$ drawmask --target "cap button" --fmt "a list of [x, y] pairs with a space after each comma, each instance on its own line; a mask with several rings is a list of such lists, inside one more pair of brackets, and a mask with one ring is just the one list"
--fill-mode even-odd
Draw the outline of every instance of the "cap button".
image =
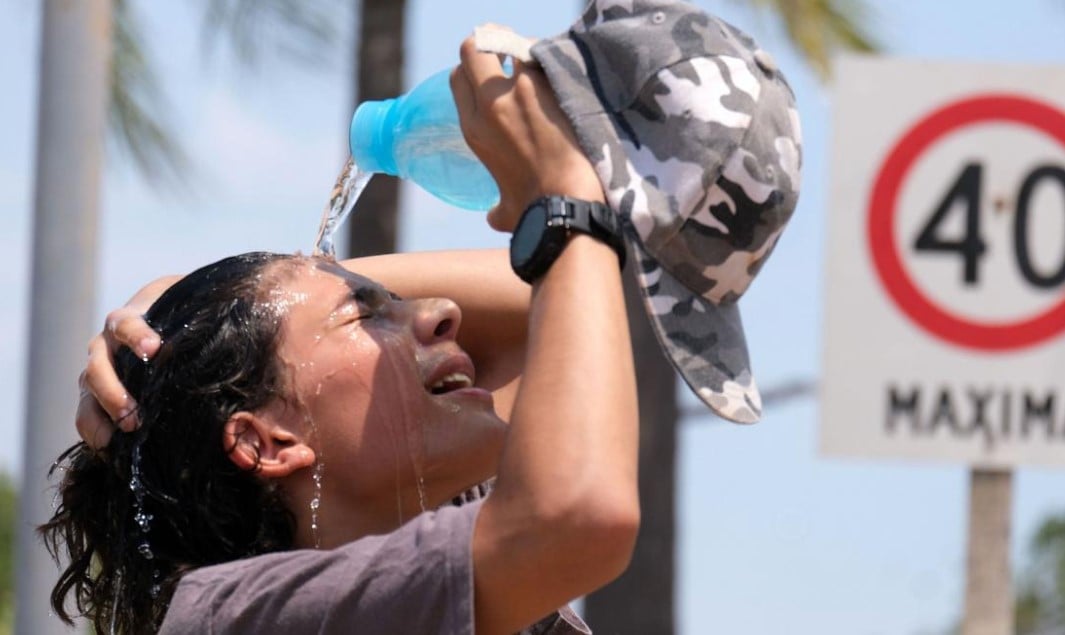
[[771, 55], [766, 51], [762, 49], [759, 49], [754, 52], [753, 57], [758, 66], [766, 73], [769, 75], [773, 75], [777, 70], [777, 66], [775, 61]]

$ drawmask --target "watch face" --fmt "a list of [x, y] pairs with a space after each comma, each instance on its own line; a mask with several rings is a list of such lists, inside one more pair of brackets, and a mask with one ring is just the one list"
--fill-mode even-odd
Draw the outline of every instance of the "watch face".
[[546, 224], [546, 208], [541, 205], [534, 205], [524, 215], [518, 227], [513, 234], [511, 244], [511, 258], [516, 263], [523, 263], [528, 262], [538, 246]]

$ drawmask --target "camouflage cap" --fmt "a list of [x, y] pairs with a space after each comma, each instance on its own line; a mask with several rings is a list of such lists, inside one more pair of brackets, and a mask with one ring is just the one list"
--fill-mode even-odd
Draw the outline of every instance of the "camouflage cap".
[[594, 0], [567, 33], [535, 42], [530, 53], [542, 66], [585, 151], [597, 169], [610, 204], [621, 219], [631, 249], [647, 313], [664, 351], [695, 393], [720, 416], [747, 424], [760, 418], [761, 402], [753, 377], [737, 302], [775, 245], [796, 204], [800, 177], [800, 129], [793, 93], [770, 56], [739, 30], [685, 2], [662, 0]]

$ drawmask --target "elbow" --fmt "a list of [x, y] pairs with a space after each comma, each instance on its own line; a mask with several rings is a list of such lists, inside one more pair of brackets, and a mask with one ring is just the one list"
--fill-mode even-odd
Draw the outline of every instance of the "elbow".
[[577, 498], [567, 512], [555, 518], [550, 533], [558, 541], [555, 546], [556, 553], [563, 554], [566, 560], [587, 575], [584, 584], [587, 593], [604, 586], [618, 577], [628, 568], [634, 552], [640, 525], [640, 508], [637, 495], [634, 490], [630, 496], [621, 495], [607, 496], [600, 492], [594, 496]]
[[631, 562], [639, 532], [640, 522], [640, 510], [638, 502], [634, 500], [632, 504], [618, 506], [610, 511], [607, 515], [584, 540], [585, 545], [599, 545], [595, 550], [599, 561], [601, 578], [596, 587], [606, 585], [624, 573]]

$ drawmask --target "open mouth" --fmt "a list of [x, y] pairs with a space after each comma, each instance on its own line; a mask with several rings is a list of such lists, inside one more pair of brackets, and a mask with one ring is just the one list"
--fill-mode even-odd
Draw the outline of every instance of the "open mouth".
[[466, 490], [451, 500], [453, 506], [459, 507], [471, 502], [485, 498], [491, 490], [495, 479], [493, 478], [474, 486]]
[[473, 386], [473, 381], [470, 376], [462, 372], [454, 372], [446, 375], [428, 386], [429, 392], [435, 395], [439, 395]]

